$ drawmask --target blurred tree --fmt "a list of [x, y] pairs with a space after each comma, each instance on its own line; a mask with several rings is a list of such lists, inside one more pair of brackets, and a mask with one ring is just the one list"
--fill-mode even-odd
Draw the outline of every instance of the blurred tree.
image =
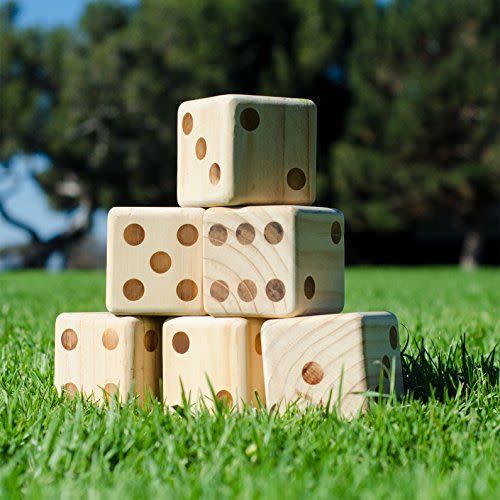
[[[24, 229], [34, 242], [26, 265], [41, 265], [55, 248], [64, 253], [90, 229], [93, 209], [118, 204], [175, 204], [176, 111], [183, 100], [230, 92], [310, 97], [318, 104], [319, 203], [343, 207], [351, 227], [360, 230], [413, 230], [433, 217], [433, 227], [453, 225], [467, 232], [463, 261], [473, 261], [479, 250], [488, 208], [499, 194], [498, 88], [499, 8], [493, 0], [393, 1], [388, 7], [376, 8], [375, 3], [344, 0], [318, 0], [281, 2], [234, 0], [144, 0], [132, 7], [110, 0], [89, 3], [75, 32], [63, 30], [18, 29], [15, 24], [16, 5], [10, 1], [1, 8], [0, 71], [0, 176], [7, 176], [13, 155], [43, 153], [52, 165], [46, 173], [32, 172], [58, 207], [75, 212], [70, 230], [44, 242], [33, 227], [23, 226], [8, 213], [0, 191], [0, 216]], [[435, 221], [436, 214], [444, 214], [443, 221]]]
[[346, 138], [332, 147], [330, 157], [332, 188], [337, 205], [343, 207], [351, 227], [357, 230], [392, 231], [411, 231], [429, 221], [439, 230], [453, 225], [465, 234], [461, 260], [464, 265], [474, 265], [480, 254], [481, 242], [487, 228], [488, 211], [500, 198], [500, 142], [498, 86], [500, 79], [499, 53], [500, 41], [500, 4], [495, 0], [442, 0], [393, 1], [386, 9], [369, 5], [358, 18], [355, 32], [356, 44], [349, 57], [349, 81], [354, 104], [349, 113]]
[[[85, 205], [87, 215], [97, 206], [109, 207], [115, 204], [175, 204], [176, 154], [176, 115], [178, 105], [184, 100], [222, 93], [259, 93], [313, 98], [319, 106], [320, 142], [319, 159], [326, 159], [329, 144], [340, 136], [348, 103], [342, 72], [347, 47], [351, 43], [350, 24], [353, 9], [340, 0], [321, 0], [281, 2], [233, 0], [144, 0], [136, 7], [127, 7], [113, 0], [90, 3], [81, 19], [78, 32], [72, 35], [62, 30], [47, 33], [36, 30], [18, 31], [10, 19], [5, 35], [14, 48], [6, 51], [2, 73], [6, 75], [7, 85], [2, 91], [2, 101], [10, 108], [2, 119], [1, 158], [7, 159], [17, 152], [43, 152], [51, 160], [52, 169], [37, 177], [58, 207], [69, 209]], [[329, 68], [335, 68], [337, 75], [333, 79]]]
[[[36, 228], [30, 226], [27, 222], [19, 220], [7, 211], [6, 201], [20, 184], [13, 169], [13, 158], [20, 154], [45, 153], [56, 163], [58, 159], [48, 135], [48, 129], [53, 111], [57, 107], [63, 73], [63, 52], [70, 42], [72, 36], [66, 29], [56, 29], [48, 33], [38, 29], [19, 30], [14, 26], [18, 9], [15, 2], [7, 2], [0, 7], [0, 185], [0, 215], [9, 223], [26, 232], [30, 239], [30, 244], [16, 249], [19, 254], [22, 266], [31, 267], [44, 266], [49, 256], [55, 251], [63, 252], [89, 230], [92, 207], [87, 195], [74, 191], [66, 198], [71, 199], [72, 205], [81, 207], [68, 229], [46, 241], [41, 238]], [[60, 178], [58, 183], [53, 186], [55, 192], [67, 190], [67, 182]], [[27, 162], [28, 171], [35, 181], [39, 182], [38, 171], [29, 169], [31, 163]]]

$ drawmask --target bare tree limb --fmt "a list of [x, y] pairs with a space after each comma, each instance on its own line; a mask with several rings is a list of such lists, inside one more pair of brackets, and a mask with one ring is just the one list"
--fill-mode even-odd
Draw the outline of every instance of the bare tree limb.
[[33, 243], [41, 243], [41, 239], [37, 232], [30, 226], [24, 222], [16, 218], [9, 213], [6, 209], [4, 201], [0, 199], [0, 216], [9, 224], [27, 233]]
[[12, 217], [5, 208], [4, 203], [0, 199], [0, 214], [11, 224], [24, 230], [30, 234], [31, 238], [31, 243], [24, 245], [18, 245], [0, 250], [0, 257], [11, 260], [18, 263], [19, 267], [26, 268], [41, 268], [45, 267], [48, 259], [55, 252], [59, 251], [66, 255], [71, 246], [87, 235], [91, 228], [93, 213], [96, 207], [95, 194], [89, 186], [81, 186], [79, 199], [80, 201], [79, 206], [74, 210], [75, 214], [70, 223], [68, 228], [62, 232], [44, 241], [39, 236], [35, 230], [28, 225]]

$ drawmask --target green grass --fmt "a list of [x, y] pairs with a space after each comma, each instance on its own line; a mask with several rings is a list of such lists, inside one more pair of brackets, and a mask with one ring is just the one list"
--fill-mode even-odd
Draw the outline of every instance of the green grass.
[[282, 418], [264, 411], [248, 410], [239, 414], [230, 414], [225, 410], [197, 415], [165, 414], [159, 404], [146, 412], [132, 403], [123, 406], [95, 407], [85, 402], [60, 400], [52, 387], [53, 367], [53, 322], [61, 311], [103, 310], [104, 306], [104, 279], [102, 273], [70, 273], [59, 275], [36, 273], [2, 274], [0, 282], [0, 496], [15, 497], [24, 494], [33, 497], [139, 497], [158, 496], [222, 498], [226, 497], [327, 498], [500, 498], [499, 437], [499, 365], [492, 352], [500, 337], [499, 307], [500, 271], [491, 269], [468, 273], [453, 269], [378, 269], [352, 269], [347, 272], [347, 310], [393, 310], [400, 319], [403, 344], [409, 339], [405, 352], [404, 365], [408, 395], [404, 401], [378, 405], [368, 414], [348, 422], [318, 409], [299, 414], [292, 409]]

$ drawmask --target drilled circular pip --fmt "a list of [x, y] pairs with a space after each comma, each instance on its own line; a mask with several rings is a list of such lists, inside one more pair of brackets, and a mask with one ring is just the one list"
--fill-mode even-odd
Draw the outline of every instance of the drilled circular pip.
[[65, 330], [64, 330], [61, 336], [61, 343], [64, 348], [65, 349], [69, 351], [73, 350], [77, 346], [78, 340], [78, 338], [76, 332], [72, 329], [67, 329]]
[[171, 258], [168, 253], [162, 251], [158, 251], [153, 254], [150, 259], [150, 266], [153, 271], [159, 274], [163, 274], [169, 270], [171, 266]]
[[398, 334], [397, 330], [395, 326], [391, 326], [390, 328], [389, 335], [390, 344], [393, 349], [396, 349], [398, 345]]
[[176, 288], [176, 293], [180, 300], [188, 302], [194, 300], [198, 293], [198, 288], [196, 284], [193, 280], [188, 279], [184, 279], [179, 282]]
[[219, 302], [224, 302], [228, 298], [229, 294], [229, 286], [225, 281], [221, 280], [215, 280], [211, 285], [210, 290], [210, 294], [213, 298]]
[[112, 383], [107, 383], [104, 387], [104, 395], [107, 400], [111, 399], [114, 395], [118, 393], [118, 387], [116, 384]]
[[239, 243], [243, 245], [247, 245], [252, 243], [255, 238], [255, 229], [251, 224], [247, 223], [241, 223], [236, 230], [236, 237]]
[[75, 396], [78, 392], [78, 390], [75, 384], [71, 382], [66, 382], [68, 383], [64, 384], [63, 389], [64, 394], [71, 398], [75, 397]]
[[210, 182], [212, 185], [216, 185], [219, 183], [221, 176], [221, 169], [218, 163], [213, 163], [210, 168], [209, 171], [209, 178]]
[[275, 245], [281, 242], [283, 238], [284, 234], [284, 230], [280, 223], [274, 221], [269, 223], [265, 227], [264, 232], [264, 236], [267, 242], [271, 244]]
[[342, 229], [340, 224], [338, 221], [334, 221], [331, 226], [331, 238], [334, 244], [338, 244], [341, 240], [342, 234]]
[[270, 300], [274, 302], [278, 302], [282, 300], [286, 292], [284, 283], [278, 279], [272, 279], [267, 283], [266, 288], [266, 294]]
[[233, 405], [233, 400], [232, 396], [230, 392], [226, 390], [222, 390], [218, 392], [216, 396], [218, 400], [219, 400], [226, 404], [227, 406], [232, 407]]
[[116, 331], [112, 328], [107, 328], [103, 333], [101, 338], [103, 346], [108, 350], [114, 350], [118, 345], [119, 341], [119, 337]]
[[185, 354], [189, 350], [190, 344], [190, 340], [188, 335], [184, 331], [180, 331], [175, 333], [172, 339], [172, 346], [175, 351], [180, 354]]
[[147, 352], [154, 352], [156, 349], [159, 343], [159, 337], [156, 331], [152, 330], [149, 330], [145, 333], [144, 338], [144, 346]]
[[228, 235], [227, 230], [222, 224], [215, 224], [210, 227], [208, 235], [209, 241], [215, 246], [222, 246], [227, 240]]
[[241, 300], [245, 302], [250, 302], [254, 300], [257, 295], [257, 288], [255, 284], [252, 280], [246, 279], [240, 282], [237, 289], [238, 294]]
[[293, 168], [288, 172], [287, 177], [287, 183], [289, 187], [293, 190], [301, 190], [305, 186], [306, 182], [306, 176], [303, 170], [299, 168]]
[[141, 244], [145, 238], [145, 232], [144, 228], [140, 225], [135, 223], [127, 225], [123, 232], [123, 236], [126, 243], [132, 246], [136, 246]]
[[260, 332], [256, 335], [254, 343], [255, 349], [255, 351], [258, 353], [256, 354], [262, 355], [262, 354], [261, 333]]
[[207, 145], [205, 139], [201, 136], [197, 141], [195, 147], [195, 151], [196, 157], [200, 160], [202, 160], [206, 155], [207, 149]]
[[131, 301], [136, 301], [142, 298], [144, 294], [145, 290], [143, 283], [137, 279], [131, 279], [126, 281], [123, 287], [123, 293], [126, 298]]
[[324, 376], [324, 372], [322, 367], [317, 363], [313, 361], [310, 361], [303, 366], [302, 371], [302, 377], [305, 382], [310, 385], [315, 385], [321, 382]]
[[193, 119], [192, 114], [188, 112], [183, 116], [182, 123], [182, 128], [185, 135], [189, 135], [191, 132], [193, 128]]
[[248, 107], [241, 112], [240, 117], [240, 123], [244, 129], [248, 131], [252, 131], [256, 130], [260, 123], [260, 117], [258, 112], [254, 108]]
[[197, 229], [194, 225], [190, 224], [185, 224], [180, 226], [177, 232], [177, 239], [181, 245], [186, 246], [191, 246], [195, 244], [198, 239], [199, 234]]
[[304, 285], [304, 293], [307, 299], [310, 300], [312, 299], [315, 293], [315, 282], [312, 276], [308, 276], [305, 280]]

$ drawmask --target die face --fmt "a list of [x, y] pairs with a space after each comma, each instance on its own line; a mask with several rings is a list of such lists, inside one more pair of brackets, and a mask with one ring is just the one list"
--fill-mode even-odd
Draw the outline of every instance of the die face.
[[160, 396], [160, 381], [162, 377], [162, 319], [149, 317], [140, 317], [141, 322], [136, 325], [134, 341], [134, 368], [133, 372], [134, 384], [134, 392], [139, 395], [140, 402], [146, 401], [150, 398], [154, 398]]
[[297, 208], [290, 206], [264, 206], [233, 209], [220, 207], [208, 209], [205, 214], [203, 234], [204, 256], [204, 306], [206, 311], [213, 316], [282, 317], [294, 314], [297, 308], [295, 292], [295, 219]]
[[230, 139], [233, 133], [234, 124], [230, 112], [230, 96], [220, 96], [184, 102], [180, 105], [177, 117], [177, 200], [182, 207], [204, 207], [230, 204], [234, 197], [233, 158]]
[[227, 95], [183, 103], [179, 109], [178, 120], [178, 200], [181, 206], [224, 206], [250, 204], [313, 204], [316, 191], [316, 108], [313, 102], [308, 100], [259, 96]]
[[240, 318], [214, 318], [206, 317], [183, 317], [166, 320], [163, 326], [163, 354], [164, 372], [163, 383], [164, 387], [163, 394], [166, 404], [170, 406], [182, 404], [182, 389], [191, 403], [196, 404], [202, 396], [210, 407], [213, 397], [208, 380], [209, 380], [218, 399], [224, 399], [231, 405], [240, 405], [244, 402], [255, 402], [254, 391], [258, 392], [263, 400], [263, 381], [260, 343], [260, 320], [248, 320]]
[[107, 313], [67, 313], [59, 316], [56, 321], [55, 334], [55, 384], [57, 389], [73, 394], [78, 391], [98, 402], [117, 393], [122, 402], [133, 392], [143, 398], [149, 394], [158, 395], [158, 386], [161, 373], [161, 351], [159, 325], [157, 321], [128, 317], [119, 318]]
[[343, 311], [345, 294], [344, 277], [345, 266], [344, 261], [345, 248], [344, 243], [344, 218], [341, 211], [334, 209], [305, 207], [298, 210], [297, 215], [296, 247], [297, 251], [297, 289], [298, 307], [297, 314], [303, 315], [337, 313]]
[[326, 405], [335, 403], [340, 400], [343, 413], [353, 414], [363, 405], [363, 398], [354, 393], [366, 391], [366, 374], [364, 366], [364, 360], [361, 317], [357, 314], [325, 315], [291, 319], [267, 321], [262, 328], [262, 345], [265, 387], [268, 406], [278, 405], [282, 411], [288, 403], [296, 402], [299, 407], [304, 407], [310, 404]]
[[198, 207], [230, 204], [234, 197], [233, 161], [231, 144], [233, 139], [233, 122], [230, 112], [230, 96], [220, 96], [184, 102], [178, 109], [178, 160], [177, 193], [178, 203], [182, 206], [189, 206]]
[[316, 192], [316, 108], [313, 102], [305, 99], [298, 99], [255, 96], [236, 96], [232, 103], [231, 114], [234, 118], [234, 138], [233, 149], [234, 181], [236, 186], [245, 188], [245, 192], [236, 192], [238, 204], [313, 204]]
[[108, 217], [108, 246], [106, 296], [107, 309], [116, 314], [146, 314], [150, 315], [203, 314], [202, 293], [202, 229], [203, 209], [170, 207], [132, 208], [119, 207], [111, 210]]
[[382, 313], [366, 313], [363, 317], [363, 326], [365, 345], [365, 355], [369, 388], [379, 393], [381, 383], [384, 394], [390, 392], [392, 374], [394, 373], [394, 390], [397, 395], [404, 395], [404, 390], [402, 372], [400, 347], [398, 322], [396, 316], [391, 313], [386, 312]]
[[[367, 403], [364, 393], [370, 389], [374, 389], [385, 356], [393, 353], [395, 358], [399, 357], [399, 352], [390, 346], [390, 329], [394, 322], [394, 316], [389, 313], [348, 313], [266, 321], [262, 327], [262, 346], [265, 388], [268, 407], [279, 405], [282, 410], [288, 403], [296, 401], [300, 408], [314, 403], [325, 406], [339, 404], [341, 413], [346, 416], [352, 416], [367, 408]], [[396, 388], [400, 387], [401, 373], [397, 367], [396, 372]], [[371, 322], [374, 316], [378, 324]]]
[[335, 209], [294, 206], [265, 206], [236, 209], [224, 208], [211, 208], [204, 215], [204, 298], [205, 310], [214, 316], [239, 315], [250, 317], [289, 317], [306, 314], [333, 313], [342, 311], [344, 301], [344, 261], [343, 214]]

